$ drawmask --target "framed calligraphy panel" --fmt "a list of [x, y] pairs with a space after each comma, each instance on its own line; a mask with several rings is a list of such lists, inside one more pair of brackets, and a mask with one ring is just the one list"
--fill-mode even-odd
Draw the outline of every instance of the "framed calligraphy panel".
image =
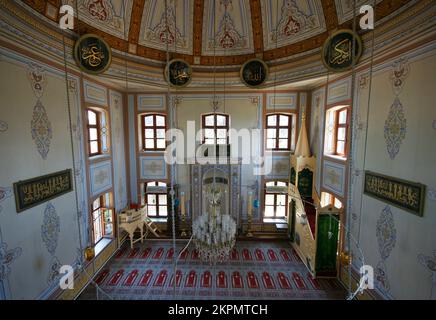
[[[322, 60], [324, 64], [330, 71], [339, 72], [351, 69], [353, 64], [357, 64], [362, 54], [363, 45], [361, 39], [358, 34], [354, 33], [352, 30], [342, 29], [335, 32], [325, 41], [322, 52]], [[354, 43], [355, 47], [352, 47]]]
[[247, 86], [252, 88], [256, 88], [263, 85], [266, 81], [268, 77], [268, 67], [265, 62], [259, 59], [253, 59], [246, 61], [240, 70], [240, 77], [242, 82]]
[[111, 63], [112, 57], [111, 49], [107, 43], [100, 37], [94, 34], [85, 34], [76, 41], [74, 48], [74, 57], [78, 66], [86, 73], [95, 74], [99, 74], [105, 72], [109, 67]]
[[190, 65], [185, 61], [181, 59], [172, 59], [168, 64], [165, 69], [164, 75], [166, 80], [171, 86], [176, 87], [185, 87], [191, 82], [192, 78], [192, 69]]
[[383, 175], [369, 171], [365, 171], [364, 194], [393, 205], [401, 209], [405, 210], [421, 217], [423, 217], [425, 193], [425, 185], [404, 180]]
[[73, 190], [72, 183], [72, 169], [67, 169], [62, 171], [14, 183], [14, 190], [17, 214], [25, 210], [57, 197]]

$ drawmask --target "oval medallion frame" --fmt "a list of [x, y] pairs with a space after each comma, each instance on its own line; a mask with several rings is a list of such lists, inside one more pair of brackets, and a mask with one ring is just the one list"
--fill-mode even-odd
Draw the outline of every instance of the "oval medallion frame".
[[[73, 55], [77, 65], [78, 65], [81, 70], [87, 73], [96, 75], [103, 73], [110, 67], [112, 60], [112, 52], [110, 47], [106, 41], [98, 35], [94, 34], [85, 34], [78, 39], [75, 44], [74, 47]], [[83, 59], [79, 55], [79, 49], [83, 48], [83, 42], [89, 42], [92, 37], [96, 41], [98, 41], [100, 45], [104, 48], [104, 53], [103, 62], [104, 66], [100, 68], [92, 68], [92, 66], [88, 64], [85, 64]]]
[[[269, 71], [267, 64], [262, 60], [260, 59], [255, 58], [253, 59], [247, 60], [242, 66], [240, 70], [240, 76], [241, 82], [245, 85], [250, 88], [258, 88], [264, 85], [268, 79]], [[251, 72], [248, 70], [246, 70], [253, 63], [259, 63], [263, 68], [265, 72], [265, 74], [263, 78], [258, 83], [248, 82], [250, 81], [246, 79], [246, 72]]]
[[[360, 36], [356, 33], [349, 29], [340, 29], [335, 32], [326, 39], [323, 45], [322, 52], [322, 61], [325, 67], [329, 70], [335, 72], [339, 72], [346, 71], [351, 69], [353, 65], [357, 65], [358, 62], [362, 54], [363, 50], [363, 44]], [[357, 46], [357, 50], [356, 54], [351, 61], [351, 63], [341, 67], [334, 67], [327, 61], [328, 49], [333, 42], [336, 43], [342, 39], [352, 38], [347, 40], [356, 39]]]
[[[191, 83], [192, 79], [192, 69], [189, 63], [182, 59], [173, 59], [169, 61], [164, 70], [164, 77], [166, 81], [171, 87], [178, 88], [182, 88], [187, 86]], [[187, 81], [179, 84], [175, 81], [174, 82], [169, 79], [168, 78], [168, 71], [172, 71], [169, 69], [172, 68], [175, 63], [184, 64], [184, 68], [187, 68], [188, 77]]]

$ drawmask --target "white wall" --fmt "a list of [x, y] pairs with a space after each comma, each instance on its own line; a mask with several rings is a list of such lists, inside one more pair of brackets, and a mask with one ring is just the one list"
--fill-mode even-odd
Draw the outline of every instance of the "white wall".
[[[420, 263], [419, 255], [436, 258], [432, 255], [436, 248], [436, 200], [434, 195], [436, 188], [436, 109], [434, 103], [436, 99], [436, 77], [436, 50], [429, 46], [423, 49], [403, 54], [390, 61], [376, 67], [373, 79], [369, 116], [367, 120], [367, 110], [369, 83], [364, 81], [356, 88], [357, 102], [354, 113], [356, 118], [354, 140], [355, 174], [353, 178], [352, 217], [352, 232], [364, 254], [365, 263], [373, 266], [377, 277], [376, 284], [381, 293], [387, 297], [399, 299], [427, 299], [436, 294], [436, 285], [429, 269]], [[423, 218], [396, 207], [362, 194], [362, 182], [364, 169], [390, 176], [424, 184], [427, 188]], [[404, 139], [400, 139], [398, 150], [390, 149], [385, 137], [385, 126], [389, 124], [388, 116], [397, 96], [400, 102], [399, 112], [406, 122]], [[397, 79], [393, 75], [396, 62], [401, 62], [399, 69], [406, 71], [406, 76]], [[402, 86], [394, 85], [395, 80], [401, 79]], [[387, 257], [382, 258], [381, 252], [386, 252]], [[365, 140], [365, 129], [367, 125], [368, 131]], [[383, 232], [377, 233], [377, 227]]]
[[[77, 103], [79, 86], [77, 79], [70, 79], [71, 106], [74, 144], [76, 155], [79, 210], [76, 205], [74, 190], [68, 193], [19, 213], [16, 212], [14, 197], [11, 190], [14, 182], [40, 176], [73, 167], [73, 163], [68, 116], [65, 75], [45, 65], [37, 64], [42, 69], [40, 74], [44, 80], [41, 84], [41, 90], [33, 91], [29, 74], [32, 70], [29, 65], [29, 60], [2, 50], [2, 59], [0, 63], [0, 94], [2, 98], [0, 104], [0, 119], [6, 124], [0, 134], [0, 186], [9, 192], [9, 197], [0, 199], [0, 241], [2, 246], [15, 253], [15, 259], [5, 267], [9, 270], [0, 280], [0, 290], [7, 299], [30, 299], [46, 297], [57, 284], [56, 271], [61, 264], [73, 265], [79, 260], [78, 251], [79, 245], [77, 211], [86, 208], [86, 187], [81, 184], [85, 181], [82, 163], [82, 153], [80, 126], [77, 121], [81, 117]], [[35, 105], [39, 99], [44, 108], [51, 127], [52, 134], [45, 159], [39, 152], [32, 137], [31, 124]], [[59, 231], [49, 232], [54, 250], [50, 253], [43, 239], [44, 216], [52, 209], [54, 220], [58, 219]], [[43, 133], [43, 129], [35, 128], [38, 132]], [[50, 272], [53, 266], [55, 273]]]

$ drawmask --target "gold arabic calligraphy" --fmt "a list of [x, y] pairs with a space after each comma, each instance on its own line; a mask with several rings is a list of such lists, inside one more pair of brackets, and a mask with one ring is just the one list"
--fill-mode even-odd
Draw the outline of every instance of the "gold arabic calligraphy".
[[401, 184], [393, 181], [389, 181], [379, 177], [368, 176], [366, 180], [366, 190], [377, 195], [382, 197], [396, 202], [402, 205], [409, 206], [413, 208], [419, 206], [419, 194], [413, 187]]
[[98, 67], [102, 62], [105, 57], [105, 55], [103, 51], [99, 48], [97, 44], [93, 44], [82, 48], [82, 59], [86, 61], [91, 67]]
[[350, 61], [351, 59], [352, 48], [352, 44], [350, 40], [348, 39], [344, 39], [336, 44], [333, 49], [334, 50], [333, 57], [330, 58], [330, 64], [335, 65], [341, 65], [346, 63]]
[[252, 70], [247, 70], [246, 74], [245, 75], [246, 81], [259, 82], [261, 82], [263, 79], [262, 73], [262, 69], [260, 66], [259, 69], [258, 68], [257, 72]]
[[21, 191], [23, 195], [23, 201], [25, 205], [31, 204], [35, 202], [40, 201], [49, 197], [63, 192], [70, 189], [70, 180], [68, 175], [64, 175], [51, 178], [42, 182], [37, 182], [21, 186]]
[[172, 71], [171, 69], [172, 77], [173, 79], [179, 81], [186, 81], [189, 77], [188, 73], [183, 69], [173, 69]]

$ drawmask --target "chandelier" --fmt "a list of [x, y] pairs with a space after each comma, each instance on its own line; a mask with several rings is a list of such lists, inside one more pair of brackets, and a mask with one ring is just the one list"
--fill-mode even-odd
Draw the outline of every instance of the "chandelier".
[[209, 212], [205, 212], [195, 219], [192, 227], [193, 231], [194, 243], [199, 254], [200, 259], [211, 264], [215, 264], [218, 262], [223, 262], [227, 260], [235, 244], [236, 228], [236, 224], [233, 218], [228, 214], [220, 212], [222, 193], [220, 189], [214, 186], [212, 186], [206, 196], [210, 208]]

